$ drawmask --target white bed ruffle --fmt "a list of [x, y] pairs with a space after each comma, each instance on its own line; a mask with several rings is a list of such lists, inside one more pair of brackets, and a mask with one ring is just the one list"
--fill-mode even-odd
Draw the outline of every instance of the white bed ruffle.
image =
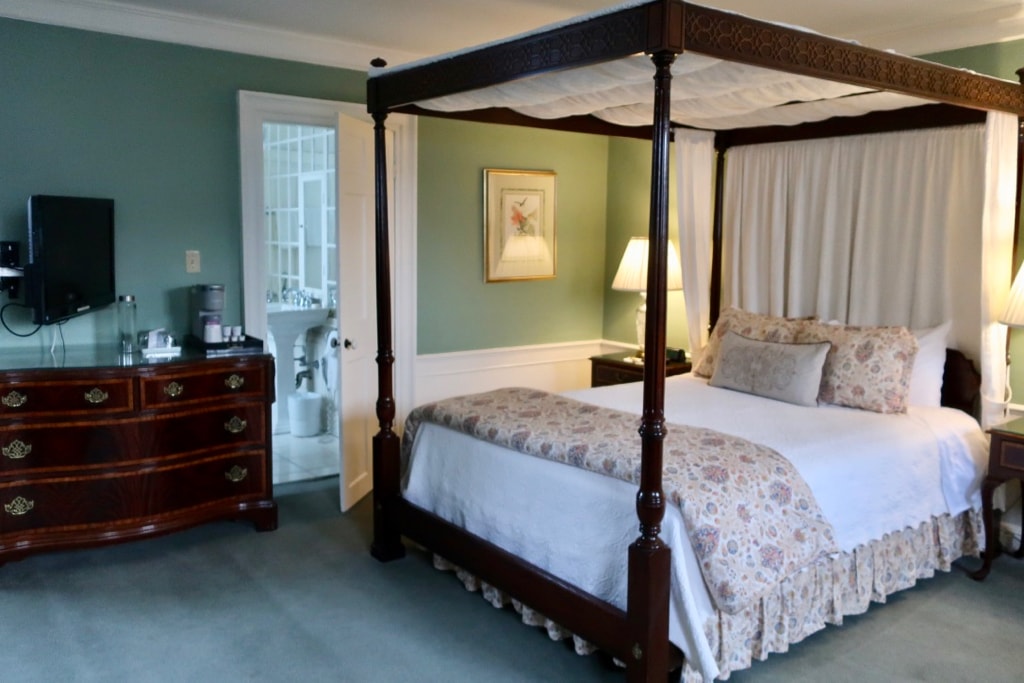
[[[978, 556], [984, 534], [980, 515], [969, 509], [958, 516], [943, 515], [912, 529], [907, 529], [829, 559], [791, 577], [779, 585], [778, 589], [754, 606], [734, 615], [717, 612], [705, 625], [705, 633], [713, 648], [720, 672], [717, 680], [727, 680], [732, 672], [749, 668], [754, 661], [764, 661], [769, 654], [786, 652], [789, 647], [831, 624], [842, 625], [844, 617], [865, 613], [872, 602], [884, 603], [889, 595], [914, 586], [918, 580], [932, 577], [936, 571], [950, 571], [953, 562], [964, 556]], [[434, 565], [438, 570], [453, 571], [467, 590], [477, 592], [496, 608], [513, 607], [525, 624], [545, 629], [552, 640], [572, 639], [576, 654], [587, 655], [597, 651], [594, 646], [526, 605], [435, 554]], [[686, 660], [681, 683], [705, 683], [705, 677]]]

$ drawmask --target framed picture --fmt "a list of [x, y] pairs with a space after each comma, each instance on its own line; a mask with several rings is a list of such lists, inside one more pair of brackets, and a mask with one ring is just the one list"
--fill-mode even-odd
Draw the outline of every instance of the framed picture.
[[556, 269], [555, 194], [555, 172], [546, 171], [484, 169], [484, 209], [485, 281], [490, 282], [555, 278]]

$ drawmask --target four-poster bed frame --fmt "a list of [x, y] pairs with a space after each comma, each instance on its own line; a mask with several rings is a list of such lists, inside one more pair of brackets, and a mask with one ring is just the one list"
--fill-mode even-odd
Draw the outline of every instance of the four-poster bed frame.
[[[666, 319], [666, 253], [668, 242], [669, 150], [672, 137], [671, 108], [671, 68], [678, 55], [689, 52], [760, 67], [912, 95], [935, 104], [797, 126], [754, 128], [720, 132], [716, 145], [721, 151], [735, 144], [981, 122], [989, 109], [1024, 115], [1024, 90], [1015, 84], [677, 0], [652, 0], [404, 69], [372, 75], [368, 83], [368, 109], [375, 122], [377, 319], [379, 393], [376, 407], [380, 429], [373, 440], [374, 494], [373, 556], [383, 562], [404, 556], [403, 534], [486, 580], [627, 664], [629, 681], [661, 680], [681, 663], [681, 654], [668, 641], [669, 549], [658, 536], [665, 509], [662, 482], [665, 378], [659, 363], [645, 363], [641, 425], [641, 479], [636, 501], [639, 535], [629, 549], [627, 609], [621, 610], [403, 500], [400, 489], [400, 441], [394, 429], [393, 365], [390, 256], [384, 120], [393, 112], [432, 115], [651, 139], [652, 145], [650, 196], [650, 264], [647, 304], [646, 353], [649, 358], [664, 359]], [[537, 75], [646, 53], [654, 64], [652, 126], [641, 128], [619, 126], [586, 116], [552, 120], [535, 119], [504, 109], [443, 114], [419, 108], [417, 102]], [[721, 287], [721, 202], [716, 204], [711, 295], [712, 325], [717, 316]], [[722, 189], [720, 160], [717, 192]]]

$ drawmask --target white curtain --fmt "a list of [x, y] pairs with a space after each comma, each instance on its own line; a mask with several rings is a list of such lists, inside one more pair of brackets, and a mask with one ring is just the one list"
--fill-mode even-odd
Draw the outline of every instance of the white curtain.
[[984, 203], [982, 223], [981, 278], [982, 288], [974, 302], [980, 315], [982, 374], [982, 426], [987, 427], [1003, 419], [1006, 376], [1006, 327], [997, 321], [1005, 306], [1012, 282], [1012, 258], [1015, 216], [1018, 119], [1011, 114], [990, 112], [987, 117], [985, 141], [986, 153], [984, 169]]
[[816, 315], [857, 325], [906, 325], [917, 330], [953, 319], [952, 343], [981, 364], [985, 396], [1001, 396], [1004, 366], [1000, 326], [994, 324], [1009, 289], [1016, 149], [1014, 117], [992, 114], [986, 127], [981, 125], [742, 147], [729, 151], [725, 188], [723, 304], [775, 315]]
[[693, 354], [699, 353], [707, 341], [710, 321], [709, 306], [713, 193], [713, 178], [715, 161], [714, 134], [706, 131], [691, 131], [679, 129], [675, 131], [675, 149], [680, 260], [683, 274], [683, 287], [690, 348]]

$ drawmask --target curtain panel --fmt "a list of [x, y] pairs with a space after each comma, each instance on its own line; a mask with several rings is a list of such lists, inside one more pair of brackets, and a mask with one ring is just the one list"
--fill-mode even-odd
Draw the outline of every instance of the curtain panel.
[[[729, 151], [725, 184], [723, 304], [772, 315], [813, 316], [860, 325], [902, 325], [921, 330], [953, 319], [950, 343], [981, 363], [986, 404], [1003, 396], [1005, 330], [995, 324], [1010, 284], [1016, 149], [1014, 116], [990, 113], [988, 124], [739, 147]], [[996, 418], [991, 405], [983, 422]]]

